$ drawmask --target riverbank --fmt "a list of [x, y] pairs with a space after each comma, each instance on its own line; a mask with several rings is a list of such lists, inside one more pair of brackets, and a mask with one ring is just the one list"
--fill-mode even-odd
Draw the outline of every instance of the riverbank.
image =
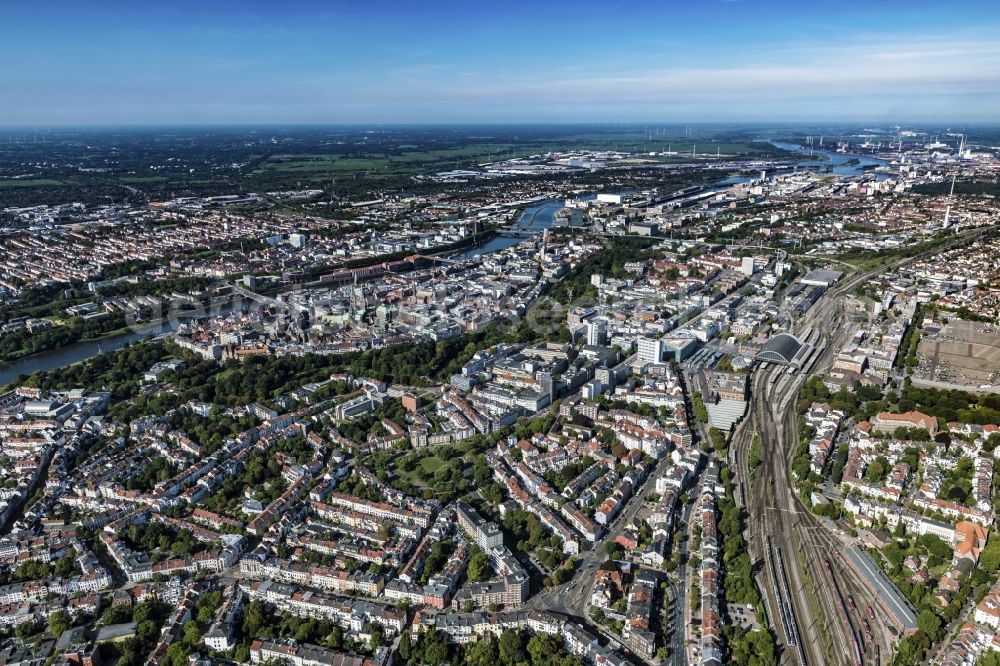
[[40, 371], [47, 371], [78, 363], [103, 353], [114, 351], [141, 340], [173, 332], [185, 321], [213, 313], [226, 314], [238, 305], [244, 303], [243, 299], [232, 296], [228, 296], [211, 301], [196, 309], [182, 311], [132, 326], [120, 328], [96, 338], [77, 341], [71, 344], [27, 355], [0, 365], [0, 386], [7, 385], [22, 375], [28, 375]]
[[808, 156], [808, 158], [796, 163], [796, 167], [807, 168], [812, 167], [829, 170], [833, 174], [845, 176], [854, 176], [863, 175], [865, 170], [888, 165], [886, 160], [868, 155], [830, 151], [818, 151], [796, 144], [774, 141], [769, 142], [780, 148]]
[[100, 354], [118, 350], [130, 344], [156, 335], [155, 331], [135, 330], [112, 336], [105, 336], [100, 339], [82, 341], [56, 349], [38, 352], [0, 366], [0, 386], [5, 386], [22, 376], [30, 375], [36, 372], [45, 372], [83, 362]]

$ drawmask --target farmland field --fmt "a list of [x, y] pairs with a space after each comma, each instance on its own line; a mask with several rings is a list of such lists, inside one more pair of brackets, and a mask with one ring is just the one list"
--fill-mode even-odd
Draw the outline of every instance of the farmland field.
[[0, 188], [31, 187], [59, 186], [64, 184], [61, 181], [42, 178], [44, 179], [32, 179], [14, 180], [0, 179]]

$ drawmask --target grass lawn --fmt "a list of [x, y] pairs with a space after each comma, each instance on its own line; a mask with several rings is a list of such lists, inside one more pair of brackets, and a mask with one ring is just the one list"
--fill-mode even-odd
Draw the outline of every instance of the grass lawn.
[[165, 176], [146, 176], [144, 177], [120, 177], [119, 182], [126, 184], [132, 184], [153, 183], [164, 182], [169, 179]]
[[421, 466], [427, 474], [433, 474], [445, 465], [445, 461], [436, 456], [430, 456], [423, 458], [420, 462]]
[[50, 179], [26, 179], [18, 180], [4, 179], [0, 181], [0, 188], [17, 187], [50, 186], [60, 186], [65, 184], [61, 181]]
[[424, 167], [429, 168], [436, 164], [442, 169], [455, 167], [456, 161], [465, 163], [469, 160], [480, 161], [491, 156], [495, 159], [508, 156], [506, 152], [510, 150], [512, 144], [475, 144], [464, 147], [422, 151], [409, 151], [399, 154], [374, 153], [361, 157], [345, 157], [334, 155], [285, 155], [273, 157], [263, 163], [255, 173], [271, 171], [287, 174], [315, 175], [377, 171], [391, 173], [407, 173], [417, 171]]
[[731, 155], [751, 154], [756, 153], [760, 149], [748, 144], [724, 142], [701, 142], [665, 143], [661, 141], [648, 142], [650, 151], [664, 152], [668, 150], [679, 155], [659, 159], [666, 161], [674, 161], [682, 157], [689, 157], [693, 148], [698, 156], [719, 154], [733, 156]]
[[428, 455], [420, 459], [417, 466], [411, 471], [407, 472], [397, 471], [404, 480], [413, 486], [422, 487], [426, 485], [424, 479], [430, 477], [445, 465], [447, 462], [436, 455]]
[[[253, 173], [258, 174], [272, 173], [319, 177], [343, 174], [376, 172], [378, 176], [389, 174], [402, 175], [426, 171], [439, 171], [462, 167], [467, 168], [490, 161], [509, 159], [513, 155], [522, 156], [567, 150], [566, 145], [529, 141], [524, 143], [490, 142], [478, 143], [460, 147], [423, 150], [410, 150], [396, 154], [380, 151], [350, 157], [331, 154], [289, 154], [272, 156], [261, 164]], [[573, 138], [576, 142], [575, 149], [611, 149], [664, 152], [669, 149], [682, 154], [675, 158], [652, 158], [652, 162], [667, 162], [683, 157], [695, 145], [699, 154], [715, 154], [717, 150], [726, 155], [756, 154], [761, 152], [761, 146], [743, 142], [699, 140], [690, 136], [676, 137], [627, 133], [622, 135], [586, 134]]]
[[319, 173], [347, 173], [369, 171], [385, 168], [387, 161], [381, 158], [321, 158], [317, 159], [295, 159], [284, 161], [271, 161], [262, 166], [266, 170], [289, 174], [300, 173], [306, 174]]

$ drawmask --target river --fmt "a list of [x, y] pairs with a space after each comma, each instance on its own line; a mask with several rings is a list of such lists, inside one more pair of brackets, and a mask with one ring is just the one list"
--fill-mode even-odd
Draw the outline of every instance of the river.
[[[202, 316], [204, 312], [192, 312], [169, 318], [161, 322], [135, 326], [126, 332], [97, 340], [80, 341], [60, 348], [38, 353], [0, 366], [0, 387], [10, 383], [23, 374], [31, 374], [38, 371], [49, 371], [84, 361], [99, 354], [114, 351], [134, 342], [174, 331], [187, 319], [197, 316]], [[211, 314], [227, 314], [237, 305], [222, 305], [211, 311]]]
[[99, 340], [81, 341], [56, 349], [35, 354], [7, 364], [0, 366], [0, 386], [6, 385], [22, 374], [30, 374], [37, 371], [49, 371], [77, 363], [102, 353], [117, 350], [133, 342], [171, 330], [161, 325], [140, 328]]
[[[812, 151], [824, 155], [826, 159], [808, 159], [800, 161], [797, 166], [811, 168], [829, 168], [832, 173], [845, 176], [857, 176], [865, 173], [865, 167], [886, 166], [887, 162], [879, 158], [865, 155], [824, 151]], [[564, 207], [564, 199], [552, 199], [527, 208], [522, 211], [517, 224], [527, 231], [538, 233], [554, 224], [556, 213]], [[523, 241], [523, 238], [499, 234], [489, 241], [480, 246], [449, 256], [455, 260], [466, 260], [499, 251]], [[756, 174], [739, 174], [708, 183], [707, 187], [722, 187], [749, 182], [757, 178]], [[800, 145], [784, 142], [770, 141], [775, 147], [799, 153], [806, 153], [811, 151]], [[885, 174], [875, 174], [876, 180], [883, 180], [889, 176]], [[592, 194], [581, 197], [585, 199], [595, 199], [596, 195]], [[858, 164], [846, 164], [852, 160], [857, 160]]]
[[499, 251], [516, 244], [525, 239], [498, 234], [485, 243], [454, 255], [450, 255], [449, 259], [457, 261], [472, 259], [478, 256]]
[[[854, 176], [863, 175], [868, 167], [886, 166], [888, 162], [882, 159], [866, 155], [836, 152], [832, 151], [817, 151], [795, 144], [785, 142], [771, 141], [770, 143], [778, 148], [799, 153], [817, 153], [822, 155], [827, 159], [821, 160], [803, 160], [796, 165], [802, 167], [816, 167], [820, 168], [829, 167], [831, 172], [837, 175], [848, 176]], [[876, 174], [876, 180], [883, 180], [889, 176], [883, 174]], [[850, 165], [846, 163], [852, 160], [858, 160], [857, 164]]]
[[[83, 341], [54, 350], [33, 355], [0, 367], [0, 386], [6, 385], [22, 374], [55, 369], [83, 361], [100, 353], [113, 351], [139, 340], [176, 330], [181, 321], [175, 319], [170, 322], [133, 329], [126, 333], [96, 341]], [[865, 166], [882, 166], [888, 163], [884, 160], [870, 156], [826, 151], [813, 151], [825, 154], [826, 160], [803, 160], [797, 164], [803, 167], [830, 167], [833, 174], [848, 176], [863, 175]], [[538, 233], [554, 225], [556, 213], [564, 207], [564, 199], [553, 199], [525, 208], [518, 219], [518, 224], [527, 231]], [[482, 245], [451, 256], [455, 260], [464, 260], [499, 251], [523, 241], [523, 238], [499, 234]], [[709, 184], [709, 186], [726, 186], [752, 180], [756, 176], [746, 175], [736, 175]], [[776, 147], [805, 154], [809, 149], [796, 144], [772, 141]], [[857, 165], [844, 164], [853, 159], [859, 160]], [[885, 174], [876, 174], [876, 180], [885, 179]], [[581, 198], [594, 199], [597, 195], [591, 194]]]
[[[518, 219], [517, 225], [521, 227], [528, 232], [538, 233], [554, 225], [557, 212], [565, 207], [565, 199], [553, 199], [529, 207], [524, 209]], [[482, 245], [448, 257], [457, 261], [472, 259], [478, 256], [499, 251], [526, 240], [522, 237], [508, 236], [501, 233]], [[584, 200], [596, 199], [595, 194], [579, 197]]]

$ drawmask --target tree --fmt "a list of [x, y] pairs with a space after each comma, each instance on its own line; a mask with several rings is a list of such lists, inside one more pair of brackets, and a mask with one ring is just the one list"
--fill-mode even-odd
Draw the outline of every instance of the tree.
[[925, 534], [918, 537], [918, 543], [922, 546], [927, 549], [929, 553], [943, 560], [950, 559], [952, 552], [951, 547], [938, 536], [931, 534]]
[[445, 664], [448, 660], [449, 656], [449, 646], [444, 639], [439, 638], [428, 643], [424, 651], [423, 659], [423, 663], [432, 666]]
[[776, 666], [778, 662], [773, 639], [769, 632], [762, 630], [751, 632], [743, 632], [737, 629], [740, 633], [732, 637], [729, 642], [730, 646], [730, 663], [756, 666]]
[[410, 631], [404, 631], [402, 636], [399, 637], [399, 657], [405, 662], [410, 661], [410, 653], [411, 649], [410, 644]]
[[203, 605], [198, 608], [196, 619], [197, 624], [207, 625], [210, 624], [214, 616], [214, 609], [209, 605]]
[[520, 631], [512, 630], [506, 630], [501, 635], [499, 641], [499, 652], [500, 662], [506, 666], [519, 666], [524, 663], [527, 659], [523, 637]]
[[694, 393], [692, 399], [694, 410], [694, 414], [697, 419], [703, 423], [707, 423], [709, 419], [707, 408], [702, 397], [699, 393]]
[[183, 639], [186, 644], [193, 646], [197, 646], [201, 641], [204, 631], [199, 625], [198, 622], [188, 622], [184, 625], [183, 634]]
[[979, 659], [976, 666], [1000, 666], [1000, 652], [993, 650], [987, 650]]
[[865, 473], [866, 480], [872, 483], [880, 483], [884, 480], [888, 465], [888, 460], [883, 456], [878, 456], [868, 467]]
[[726, 447], [726, 435], [716, 427], [713, 426], [709, 428], [708, 432], [713, 448], [718, 451], [723, 451]]
[[470, 559], [467, 571], [469, 581], [478, 582], [485, 580], [489, 574], [489, 560], [483, 551], [477, 548]]
[[491, 635], [487, 635], [467, 647], [465, 655], [466, 661], [469, 666], [495, 666], [499, 658], [499, 653], [497, 645], [494, 639]]
[[612, 445], [610, 451], [612, 455], [619, 459], [624, 458], [628, 453], [629, 449], [616, 439]]
[[255, 599], [248, 604], [244, 613], [243, 624], [243, 633], [249, 636], [253, 636], [257, 635], [264, 624], [265, 617], [263, 604], [259, 599]]
[[71, 627], [71, 620], [68, 614], [65, 610], [59, 610], [49, 615], [48, 620], [48, 631], [53, 637], [57, 638], [65, 631]]
[[994, 574], [1000, 569], [1000, 534], [994, 532], [989, 535], [987, 543], [983, 549], [980, 556], [979, 565], [989, 573]]
[[[344, 642], [343, 631], [341, 627], [337, 625], [333, 625], [329, 633], [326, 638], [326, 645], [332, 648], [338, 649], [342, 647]], [[408, 648], [410, 647], [410, 638], [408, 635], [405, 637]], [[404, 634], [408, 634], [410, 632], [404, 632]]]
[[51, 569], [48, 564], [34, 560], [26, 560], [16, 568], [14, 575], [14, 579], [18, 581], [33, 580], [38, 580], [48, 578], [51, 574]]
[[56, 576], [63, 577], [70, 577], [75, 573], [75, 569], [73, 557], [69, 555], [67, 555], [56, 561], [54, 572]]
[[917, 618], [917, 626], [922, 631], [930, 638], [932, 642], [937, 640], [938, 635], [941, 629], [941, 619], [935, 613], [927, 609], [923, 609], [919, 614]]
[[762, 461], [762, 452], [761, 439], [758, 434], [754, 434], [748, 454], [747, 459], [747, 465], [751, 471], [755, 470], [760, 464]]
[[563, 651], [563, 647], [560, 641], [553, 636], [539, 634], [535, 634], [528, 640], [527, 647], [527, 651], [530, 656], [532, 665], [535, 666], [546, 666], [557, 662]]
[[40, 630], [40, 625], [35, 622], [29, 621], [18, 624], [14, 634], [22, 640], [26, 640], [35, 634]]
[[189, 650], [184, 642], [175, 642], [168, 647], [166, 657], [163, 662], [165, 666], [183, 666], [188, 663], [188, 659], [190, 654]]
[[120, 605], [113, 605], [106, 609], [99, 619], [99, 624], [104, 625], [110, 625], [124, 623], [130, 621], [132, 617], [132, 610], [131, 606], [119, 604]]

